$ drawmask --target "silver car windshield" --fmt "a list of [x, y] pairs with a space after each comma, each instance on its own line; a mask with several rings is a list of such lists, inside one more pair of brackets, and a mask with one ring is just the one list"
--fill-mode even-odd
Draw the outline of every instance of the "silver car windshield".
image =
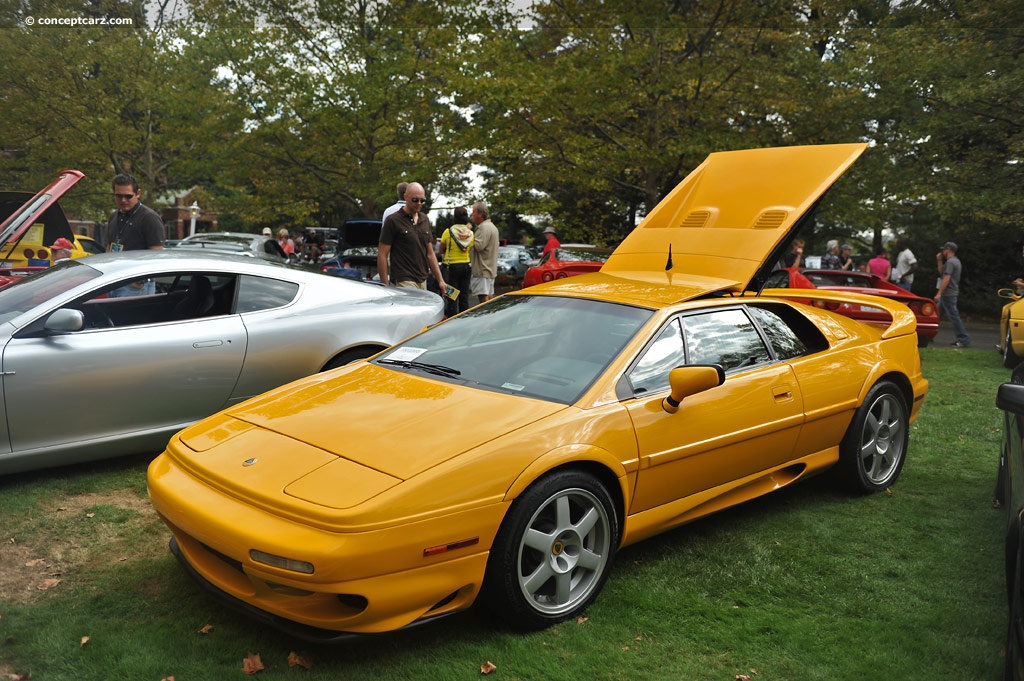
[[598, 301], [546, 296], [505, 296], [485, 305], [474, 308], [394, 348], [374, 362], [398, 370], [420, 372], [469, 385], [569, 404], [576, 401], [597, 378], [652, 315], [648, 309]]
[[0, 289], [0, 323], [9, 321], [37, 306], [86, 282], [101, 276], [100, 272], [78, 261], [66, 261], [46, 270], [26, 277], [7, 287]]

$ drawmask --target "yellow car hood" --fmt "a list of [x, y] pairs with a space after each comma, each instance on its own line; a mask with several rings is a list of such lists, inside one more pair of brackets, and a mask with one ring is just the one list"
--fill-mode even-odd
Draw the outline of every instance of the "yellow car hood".
[[[287, 458], [275, 484], [278, 489], [315, 471], [317, 476], [351, 481], [351, 476], [360, 475], [362, 484], [383, 488], [412, 477], [492, 439], [564, 409], [565, 405], [456, 385], [364, 363], [329, 377], [312, 377], [272, 391], [204, 421], [180, 433], [180, 439], [197, 454], [191, 464], [193, 468], [205, 468], [214, 478], [238, 470], [244, 459], [261, 458], [253, 467], [277, 467], [276, 458]], [[387, 476], [386, 480], [358, 467], [362, 466]]]
[[603, 273], [655, 283], [672, 284], [673, 275], [692, 286], [700, 282], [703, 292], [724, 291], [743, 292], [804, 215], [820, 197], [864, 151], [867, 144], [846, 144], [784, 147], [713, 153], [695, 169], [624, 239], [601, 269]]

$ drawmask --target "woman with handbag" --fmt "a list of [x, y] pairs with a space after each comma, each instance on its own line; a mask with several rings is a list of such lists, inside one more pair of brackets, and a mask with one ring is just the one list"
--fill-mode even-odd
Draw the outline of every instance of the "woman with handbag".
[[471, 275], [470, 254], [473, 243], [473, 231], [469, 221], [467, 208], [459, 206], [454, 211], [455, 223], [442, 234], [440, 241], [440, 255], [442, 275], [446, 283], [459, 290], [456, 301], [446, 299], [446, 316], [451, 316], [469, 308], [469, 300]]

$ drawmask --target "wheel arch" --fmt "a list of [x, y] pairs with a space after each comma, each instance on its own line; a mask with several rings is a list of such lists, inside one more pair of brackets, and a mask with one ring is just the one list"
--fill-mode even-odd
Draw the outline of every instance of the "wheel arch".
[[635, 478], [621, 461], [606, 450], [584, 445], [569, 445], [550, 452], [532, 462], [512, 483], [506, 492], [504, 500], [510, 503], [520, 496], [528, 487], [543, 477], [557, 471], [574, 470], [589, 474], [598, 479], [606, 488], [614, 501], [619, 518], [620, 536], [616, 539], [620, 541], [625, 520], [626, 505], [631, 489], [631, 483]]
[[325, 371], [339, 367], [358, 360], [370, 357], [384, 350], [389, 346], [385, 344], [366, 342], [350, 346], [337, 352], [324, 363], [319, 371]]
[[894, 370], [890, 370], [877, 375], [871, 380], [865, 383], [860, 399], [862, 403], [870, 390], [881, 381], [887, 381], [895, 384], [904, 400], [904, 405], [907, 410], [908, 420], [911, 416], [914, 403], [914, 394], [912, 385], [909, 379], [904, 373]]

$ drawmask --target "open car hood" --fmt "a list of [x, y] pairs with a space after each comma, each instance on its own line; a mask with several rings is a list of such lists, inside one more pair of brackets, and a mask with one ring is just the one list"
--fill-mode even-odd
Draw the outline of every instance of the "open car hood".
[[692, 286], [695, 276], [702, 279], [702, 293], [745, 291], [782, 256], [782, 250], [799, 222], [825, 192], [867, 148], [866, 143], [769, 148], [713, 153], [671, 191], [617, 247], [600, 271], [620, 277], [670, 284], [686, 275], [686, 283]]
[[19, 241], [33, 225], [42, 226], [43, 233], [39, 243], [49, 245], [61, 237], [73, 240], [74, 234], [58, 202], [59, 198], [85, 176], [78, 170], [65, 170], [60, 173], [56, 179], [34, 196], [30, 196], [27, 192], [0, 192], [0, 217], [3, 221], [0, 225], [0, 247]]

